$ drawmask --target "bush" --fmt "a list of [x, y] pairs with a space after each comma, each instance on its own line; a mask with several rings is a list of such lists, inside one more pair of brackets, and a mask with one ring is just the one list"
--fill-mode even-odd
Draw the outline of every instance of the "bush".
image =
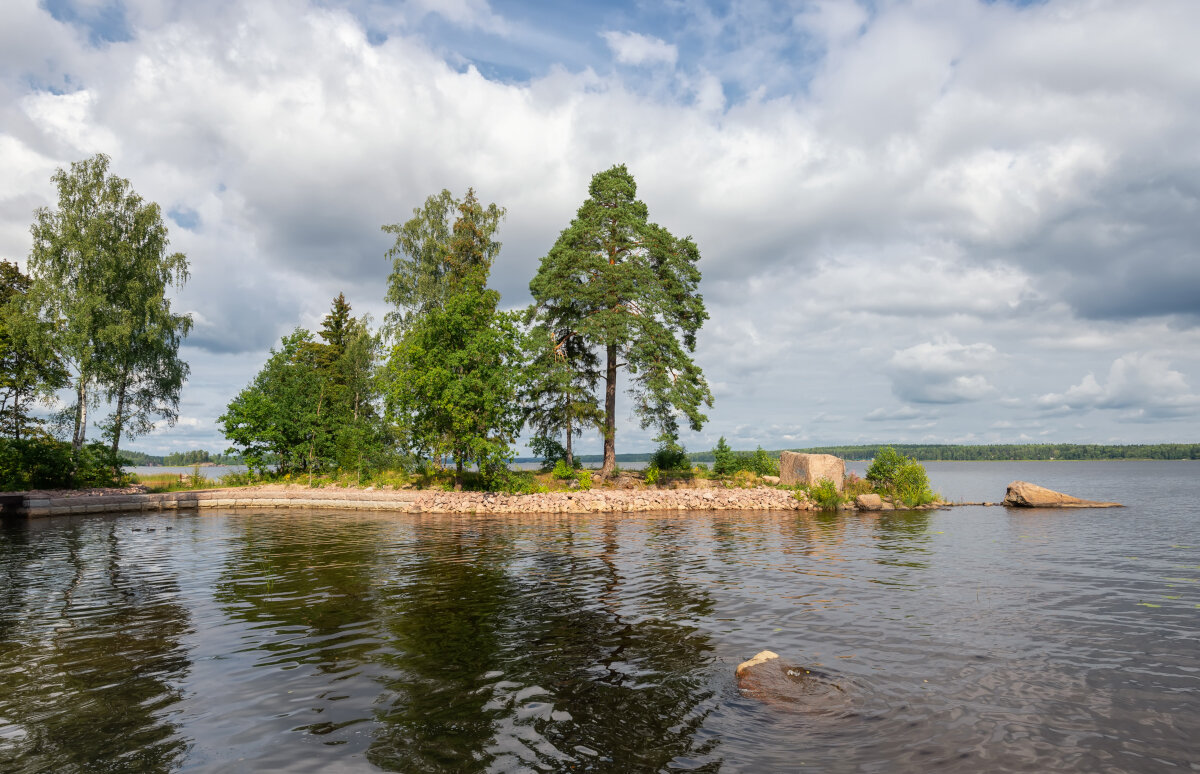
[[569, 479], [575, 477], [575, 471], [567, 465], [565, 459], [559, 459], [554, 463], [552, 474], [554, 478], [561, 480]]
[[920, 463], [897, 452], [891, 446], [879, 451], [867, 471], [867, 478], [878, 492], [900, 499], [907, 506], [914, 507], [933, 502], [940, 498], [931, 489], [925, 469]]
[[837, 491], [835, 482], [827, 478], [823, 478], [809, 488], [808, 493], [821, 510], [826, 511], [836, 510], [844, 501], [841, 493]]
[[779, 472], [779, 462], [768, 454], [761, 446], [758, 446], [754, 454], [749, 461], [749, 468], [759, 475], [764, 476], [769, 475], [774, 476], [778, 476]]
[[590, 490], [593, 484], [591, 472], [585, 470], [580, 470], [577, 477], [580, 490]]
[[660, 474], [660, 468], [652, 461], [645, 470], [644, 475], [644, 480], [646, 484], [654, 485], [659, 480]]
[[691, 464], [686, 451], [675, 439], [668, 436], [659, 436], [660, 446], [651, 456], [650, 465], [654, 466], [661, 471], [670, 471], [691, 472]]
[[754, 471], [748, 470], [739, 470], [732, 475], [731, 480], [732, 485], [739, 488], [754, 488], [759, 482], [759, 477]]

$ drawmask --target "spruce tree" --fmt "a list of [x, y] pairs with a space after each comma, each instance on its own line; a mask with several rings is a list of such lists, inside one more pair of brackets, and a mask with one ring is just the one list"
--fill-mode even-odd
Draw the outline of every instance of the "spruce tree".
[[707, 419], [700, 407], [712, 405], [712, 395], [699, 367], [692, 361], [697, 332], [708, 315], [697, 289], [700, 279], [698, 249], [690, 237], [678, 238], [648, 219], [647, 206], [636, 198], [636, 182], [623, 164], [592, 176], [588, 198], [542, 262], [530, 286], [541, 319], [553, 330], [569, 331], [603, 354], [605, 397], [603, 476], [611, 475], [615, 467], [616, 398], [618, 369], [624, 366], [632, 379], [630, 390], [642, 427], [656, 426], [660, 436], [677, 438], [680, 415], [697, 431]]

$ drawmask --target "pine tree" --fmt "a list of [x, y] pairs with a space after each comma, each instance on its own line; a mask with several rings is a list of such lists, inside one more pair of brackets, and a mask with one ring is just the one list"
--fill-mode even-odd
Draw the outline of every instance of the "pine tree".
[[588, 346], [603, 351], [605, 391], [604, 447], [603, 475], [610, 476], [615, 467], [616, 399], [618, 368], [625, 367], [633, 380], [630, 390], [643, 428], [656, 426], [661, 437], [677, 438], [680, 414], [692, 429], [699, 430], [707, 419], [700, 407], [712, 405], [712, 395], [700, 369], [692, 360], [697, 332], [708, 315], [697, 289], [700, 280], [698, 248], [690, 238], [675, 238], [665, 229], [648, 221], [647, 205], [636, 199], [636, 182], [623, 164], [593, 176], [588, 198], [542, 262], [530, 286], [541, 319], [554, 330], [570, 331]]
[[[525, 424], [532, 429], [539, 448], [560, 451], [568, 467], [574, 467], [573, 438], [582, 434], [585, 429], [602, 427], [604, 415], [597, 402], [596, 387], [599, 377], [599, 360], [593, 351], [584, 345], [582, 338], [569, 331], [557, 332], [542, 324], [536, 324], [526, 333], [525, 344], [527, 365], [521, 393]], [[559, 436], [564, 436], [565, 446], [557, 443]]]

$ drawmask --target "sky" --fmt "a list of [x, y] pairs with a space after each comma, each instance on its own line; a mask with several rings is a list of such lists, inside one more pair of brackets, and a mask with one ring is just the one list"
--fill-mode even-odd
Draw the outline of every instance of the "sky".
[[[122, 445], [154, 453], [225, 446], [216, 418], [262, 366], [272, 345], [298, 325], [315, 330], [340, 291], [358, 313], [382, 320], [391, 242], [381, 225], [404, 222], [430, 193], [468, 189], [508, 210], [491, 279], [506, 308], [523, 307], [537, 266], [585, 198], [592, 174], [624, 162], [653, 221], [698, 243], [707, 320], [695, 353], [716, 397], [704, 430], [681, 437], [688, 450], [707, 450], [723, 435], [734, 448], [785, 448], [854, 443], [1194, 442], [1200, 438], [1200, 45], [1200, 4], [1193, 1], [1053, 0], [1029, 3], [965, 0], [757, 2], [753, 0], [577, 3], [542, 0], [255, 0], [6, 0], [0, 54], [0, 258], [25, 265], [35, 209], [56, 206], [53, 172], [101, 151], [112, 158], [112, 170], [166, 212], [172, 248], [187, 253], [192, 277], [173, 299], [196, 323], [180, 354], [191, 364], [177, 423]], [[618, 401], [618, 453], [653, 449], [624, 397]], [[576, 446], [585, 453], [601, 450], [594, 434]]]

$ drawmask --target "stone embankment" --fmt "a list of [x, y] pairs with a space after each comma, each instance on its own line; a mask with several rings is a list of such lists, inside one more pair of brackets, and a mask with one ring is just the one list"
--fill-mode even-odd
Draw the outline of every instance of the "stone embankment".
[[196, 509], [318, 509], [440, 514], [459, 513], [518, 514], [529, 513], [620, 513], [649, 511], [782, 510], [813, 510], [813, 503], [797, 500], [790, 491], [766, 487], [746, 489], [705, 488], [684, 488], [664, 490], [613, 489], [510, 495], [492, 493], [378, 489], [309, 488], [293, 485], [201, 490], [158, 494], [120, 492], [75, 496], [65, 493], [34, 492], [25, 494], [20, 505], [14, 503], [6, 512], [34, 517]]

